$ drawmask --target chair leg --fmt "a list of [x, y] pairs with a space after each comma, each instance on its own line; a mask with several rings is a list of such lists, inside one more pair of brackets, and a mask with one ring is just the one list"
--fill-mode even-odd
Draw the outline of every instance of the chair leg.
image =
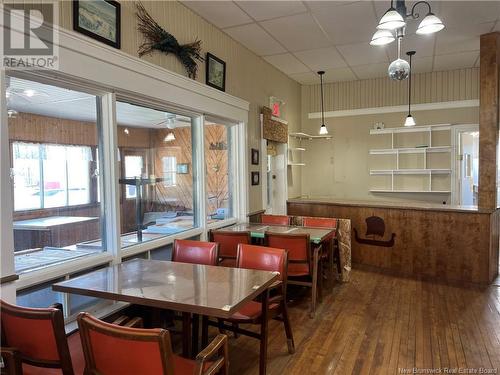
[[284, 300], [282, 303], [282, 313], [284, 326], [287, 339], [288, 352], [291, 354], [295, 353], [295, 349], [293, 335], [287, 308], [286, 303]]
[[224, 328], [223, 327], [224, 322], [223, 319], [218, 318], [218, 320], [217, 318], [219, 331], [222, 334], [226, 334], [226, 332]]
[[208, 344], [208, 316], [203, 316], [202, 319], [202, 348], [205, 348]]
[[238, 332], [237, 331], [237, 330], [239, 327], [238, 323], [234, 323], [233, 321], [232, 325], [234, 329], [233, 334], [235, 339], [236, 337], [236, 340], [239, 336]]

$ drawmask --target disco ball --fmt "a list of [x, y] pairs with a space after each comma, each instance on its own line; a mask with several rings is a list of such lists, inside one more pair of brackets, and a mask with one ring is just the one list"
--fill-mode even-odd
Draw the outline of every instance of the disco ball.
[[398, 59], [394, 61], [389, 65], [388, 72], [389, 77], [394, 80], [402, 80], [406, 79], [409, 75], [410, 71], [410, 66], [408, 62], [402, 59], [398, 58]]

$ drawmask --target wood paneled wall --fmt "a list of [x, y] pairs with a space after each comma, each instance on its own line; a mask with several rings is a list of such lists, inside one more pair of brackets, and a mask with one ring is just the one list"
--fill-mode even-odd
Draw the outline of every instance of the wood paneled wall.
[[389, 239], [392, 233], [396, 234], [394, 247], [382, 247], [358, 243], [354, 238], [354, 230], [352, 234], [352, 262], [361, 264], [374, 266], [407, 276], [426, 276], [445, 281], [467, 282], [481, 284], [489, 284], [498, 273], [498, 251], [499, 211], [488, 213], [417, 209], [389, 208], [305, 202], [288, 202], [288, 214], [292, 215], [349, 218], [361, 237], [367, 237], [365, 219], [370, 216], [380, 216], [385, 222], [385, 239]]
[[[345, 82], [324, 84], [325, 111], [344, 110], [389, 106], [407, 105], [408, 80], [400, 82], [391, 80], [386, 77]], [[416, 104], [462, 100], [479, 99], [479, 68], [469, 68], [456, 70], [416, 74], [412, 75], [412, 103]], [[308, 113], [320, 111], [320, 85], [303, 85], [302, 90], [302, 113], [306, 118]]]

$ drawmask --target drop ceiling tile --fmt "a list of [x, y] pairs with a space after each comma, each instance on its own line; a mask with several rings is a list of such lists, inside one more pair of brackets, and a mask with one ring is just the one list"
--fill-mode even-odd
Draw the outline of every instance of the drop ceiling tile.
[[323, 0], [319, 1], [304, 1], [304, 2], [313, 13], [319, 13], [331, 11], [333, 6], [334, 7], [358, 2], [361, 0], [341, 1], [326, 1]]
[[439, 71], [457, 69], [464, 68], [473, 67], [480, 52], [462, 52], [462, 53], [443, 55], [439, 55], [435, 56], [434, 61], [434, 71]]
[[359, 79], [367, 79], [383, 77], [387, 76], [388, 63], [381, 63], [377, 64], [373, 64], [357, 66], [352, 68], [353, 71]]
[[335, 68], [346, 67], [347, 65], [344, 60], [335, 48], [336, 47], [328, 47], [326, 48], [296, 52], [293, 54], [313, 71], [323, 70], [331, 68]]
[[317, 74], [310, 72], [307, 72], [303, 73], [299, 73], [289, 74], [289, 77], [304, 85], [318, 84], [319, 82], [319, 77]]
[[307, 12], [307, 9], [301, 1], [238, 1], [237, 5], [241, 8], [248, 14], [256, 20], [260, 21]]
[[220, 28], [224, 28], [243, 24], [252, 22], [252, 19], [241, 9], [234, 3], [230, 1], [183, 1], [183, 4], [190, 8], [196, 13], [211, 23]]
[[[401, 45], [401, 54], [403, 59], [406, 52], [409, 51], [416, 51], [416, 56], [423, 57], [434, 56], [435, 35], [420, 35], [415, 34], [411, 35], [408, 35], [403, 38]], [[395, 51], [393, 57], [396, 58], [396, 53]]]
[[463, 25], [477, 24], [496, 21], [499, 15], [500, 3], [497, 1], [441, 1], [441, 11], [435, 14], [441, 18], [446, 27], [452, 28], [465, 26]]
[[326, 47], [331, 44], [311, 15], [308, 13], [298, 15], [285, 17], [261, 22], [261, 24], [271, 35], [285, 46], [291, 52]]
[[[365, 1], [358, 2], [339, 6], [331, 5], [331, 9], [313, 13], [319, 23], [335, 45], [367, 41], [369, 42], [376, 28], [377, 22], [374, 10], [371, 2]], [[324, 2], [328, 4], [334, 4], [334, 2]], [[326, 5], [320, 8], [324, 8]]]
[[427, 57], [416, 57], [412, 59], [412, 65], [413, 73], [421, 73], [432, 72], [433, 70], [433, 59], [432, 55]]
[[264, 59], [273, 65], [286, 74], [301, 73], [307, 72], [310, 70], [304, 64], [299, 61], [296, 57], [289, 53], [284, 53], [286, 54], [281, 54], [269, 56], [264, 57]]
[[493, 29], [495, 23], [484, 23], [486, 24], [469, 25], [459, 28], [447, 28], [438, 33], [436, 37], [436, 54], [448, 54], [469, 51], [478, 51], [480, 46], [480, 35], [488, 33]]
[[344, 68], [328, 69], [325, 71], [324, 80], [325, 83], [335, 82], [346, 81], [351, 81], [356, 80], [356, 76], [355, 75], [349, 67]]
[[354, 66], [365, 65], [373, 63], [377, 63], [388, 62], [388, 59], [386, 51], [386, 47], [380, 47], [370, 46], [368, 41], [361, 43], [338, 46], [336, 47], [346, 60], [349, 66]]
[[246, 47], [254, 52], [258, 55], [272, 55], [286, 52], [286, 50], [263, 29], [257, 23], [250, 24], [224, 29], [226, 33]]

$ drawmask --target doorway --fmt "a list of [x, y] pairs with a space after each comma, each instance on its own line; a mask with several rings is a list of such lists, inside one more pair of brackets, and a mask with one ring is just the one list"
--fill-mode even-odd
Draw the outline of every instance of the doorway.
[[265, 169], [263, 185], [264, 190], [263, 194], [264, 202], [264, 206], [267, 214], [286, 215], [287, 185], [287, 144], [283, 143], [277, 143], [268, 141], [263, 148], [265, 157]]
[[478, 198], [479, 140], [479, 129], [478, 125], [464, 125], [456, 128], [455, 133], [456, 149], [457, 157], [457, 168], [456, 166], [457, 175], [456, 179], [457, 183], [456, 195], [458, 205], [463, 206], [477, 206]]

